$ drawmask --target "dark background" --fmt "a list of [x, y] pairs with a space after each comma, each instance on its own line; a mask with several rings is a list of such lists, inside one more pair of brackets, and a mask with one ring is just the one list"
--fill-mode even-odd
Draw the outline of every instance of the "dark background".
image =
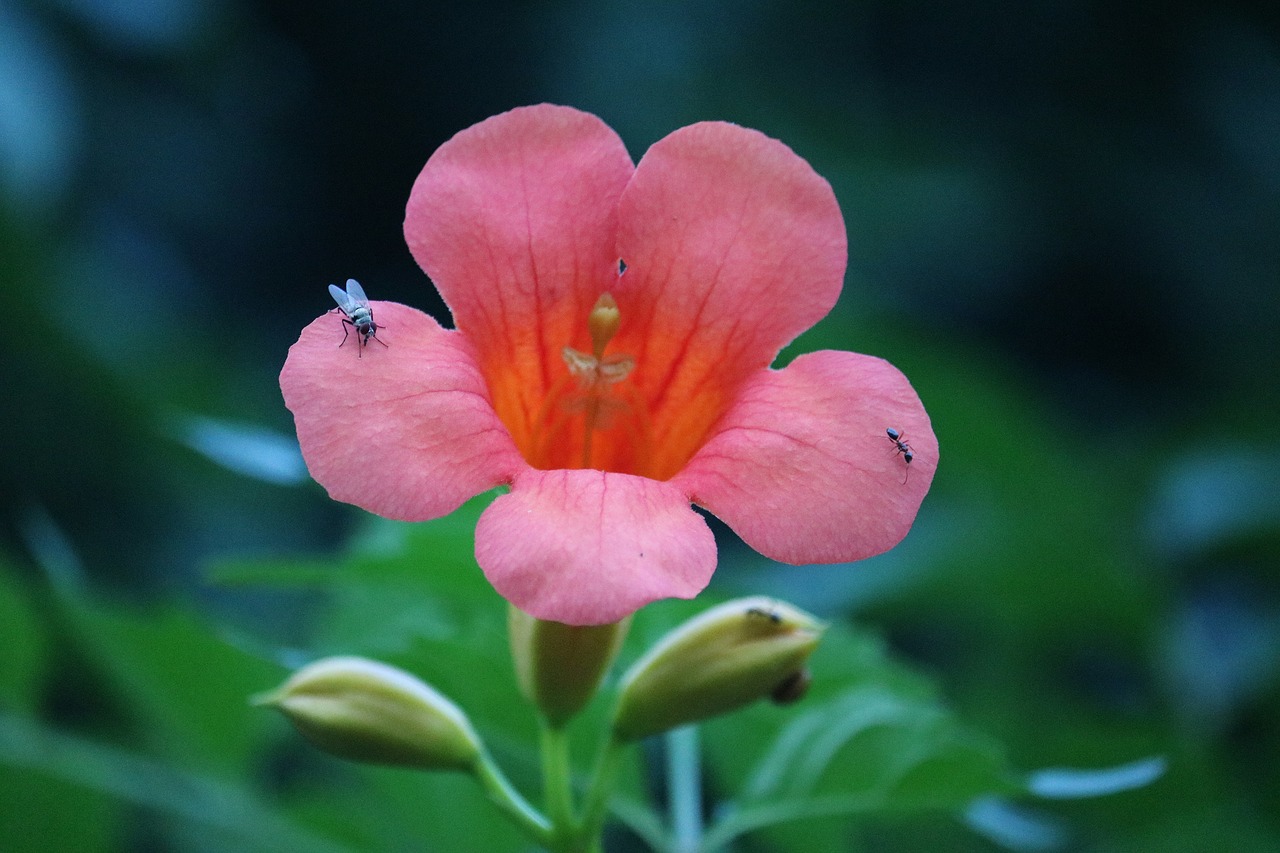
[[1280, 447], [1277, 441], [1280, 297], [1280, 12], [1268, 4], [1055, 2], [958, 4], [774, 2], [298, 3], [203, 0], [9, 0], [0, 7], [0, 264], [6, 335], [0, 351], [0, 553], [32, 584], [52, 573], [136, 599], [193, 598], [217, 618], [250, 623], [285, 619], [267, 604], [227, 599], [201, 581], [210, 559], [234, 555], [314, 553], [337, 547], [360, 513], [328, 501], [300, 467], [275, 377], [300, 328], [331, 305], [324, 285], [357, 277], [372, 295], [448, 314], [405, 248], [400, 227], [410, 186], [431, 151], [460, 129], [513, 106], [551, 100], [595, 112], [621, 134], [635, 158], [670, 130], [704, 118], [736, 121], [786, 141], [834, 185], [850, 231], [850, 265], [840, 306], [800, 343], [880, 354], [906, 370], [930, 411], [942, 447], [938, 479], [906, 546], [855, 568], [787, 570], [726, 558], [718, 583], [773, 592], [884, 632], [896, 652], [928, 672], [969, 721], [1008, 744], [1017, 764], [1112, 763], [1155, 752], [1175, 759], [1164, 789], [1136, 802], [1082, 808], [1083, 849], [1274, 849], [1280, 840]]

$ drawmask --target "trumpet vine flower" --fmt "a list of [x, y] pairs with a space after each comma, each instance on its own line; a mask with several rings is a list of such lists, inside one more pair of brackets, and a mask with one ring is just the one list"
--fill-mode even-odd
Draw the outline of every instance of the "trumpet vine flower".
[[533, 617], [577, 625], [613, 623], [656, 598], [694, 596], [707, 585], [718, 561], [713, 534], [692, 504], [713, 513], [764, 556], [790, 564], [849, 562], [885, 551], [904, 538], [930, 485], [938, 457], [937, 443], [921, 401], [903, 374], [881, 358], [839, 351], [803, 354], [781, 369], [771, 367], [780, 349], [831, 311], [841, 290], [847, 255], [845, 225], [833, 191], [808, 163], [780, 142], [731, 123], [704, 122], [673, 131], [633, 164], [620, 138], [596, 116], [545, 103], [497, 115], [457, 134], [430, 157], [411, 190], [404, 227], [408, 247], [452, 311], [453, 330], [413, 307], [371, 301], [383, 347], [358, 354], [339, 346], [339, 317], [324, 314], [304, 329], [279, 378], [309, 470], [333, 497], [391, 519], [425, 520], [443, 516], [484, 490], [508, 486], [481, 515], [474, 540], [477, 563], [500, 594]]

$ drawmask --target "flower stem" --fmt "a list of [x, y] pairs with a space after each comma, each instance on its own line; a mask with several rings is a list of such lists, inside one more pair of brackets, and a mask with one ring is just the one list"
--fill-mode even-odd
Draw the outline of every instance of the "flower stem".
[[548, 725], [544, 723], [542, 727], [541, 746], [543, 769], [545, 807], [550, 820], [553, 850], [573, 850], [573, 839], [576, 834], [577, 824], [574, 816], [571, 767], [567, 734], [565, 728]]
[[474, 769], [474, 775], [488, 799], [519, 829], [533, 842], [542, 846], [549, 846], [553, 835], [553, 825], [540, 813], [516, 790], [487, 753], [483, 751]]
[[601, 833], [606, 816], [609, 797], [612, 792], [617, 773], [620, 766], [624, 744], [610, 737], [601, 751], [584, 800], [582, 817], [579, 834], [581, 838], [592, 839], [595, 846], [587, 850], [599, 850]]
[[665, 737], [667, 752], [667, 777], [670, 815], [672, 824], [673, 846], [674, 853], [696, 853], [701, 847], [703, 825], [701, 807], [701, 773], [698, 732], [695, 726], [684, 726], [668, 732]]

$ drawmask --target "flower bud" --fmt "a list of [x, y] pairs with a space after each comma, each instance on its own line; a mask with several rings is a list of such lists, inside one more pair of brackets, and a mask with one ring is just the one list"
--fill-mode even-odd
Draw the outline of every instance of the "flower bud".
[[549, 725], [559, 728], [588, 704], [616, 656], [630, 624], [629, 618], [617, 623], [594, 626], [576, 626], [536, 619], [511, 605], [508, 615], [509, 639], [518, 682], [523, 695], [538, 708]]
[[623, 676], [614, 724], [615, 736], [621, 740], [633, 740], [728, 712], [779, 691], [788, 696], [788, 686], [801, 679], [805, 663], [819, 641], [826, 627], [812, 616], [788, 604], [759, 596], [725, 602], [690, 620], [669, 633]]
[[420, 680], [397, 668], [360, 657], [334, 657], [319, 660], [298, 671], [276, 690], [254, 699], [255, 704], [270, 706], [282, 712], [304, 737], [326, 752], [355, 761], [436, 770], [471, 770], [481, 753], [480, 742], [460, 708]]

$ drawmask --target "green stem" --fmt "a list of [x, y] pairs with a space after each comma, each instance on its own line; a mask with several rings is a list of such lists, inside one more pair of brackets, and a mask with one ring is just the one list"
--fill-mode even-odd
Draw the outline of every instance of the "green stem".
[[487, 798], [519, 829], [533, 842], [542, 846], [550, 846], [553, 836], [553, 825], [540, 813], [514, 788], [488, 754], [483, 752], [475, 768], [474, 776], [482, 788]]
[[695, 726], [685, 726], [668, 732], [665, 737], [667, 749], [667, 778], [674, 850], [678, 853], [694, 853], [701, 849], [703, 827], [701, 807], [701, 768], [698, 732]]
[[541, 740], [544, 786], [545, 807], [551, 824], [551, 831], [556, 849], [570, 850], [572, 840], [576, 834], [577, 824], [574, 816], [571, 767], [567, 733], [563, 727], [554, 727], [544, 723], [542, 727]]
[[600, 838], [607, 811], [608, 803], [621, 762], [624, 745], [611, 737], [601, 751], [584, 800], [582, 820], [580, 824], [579, 837], [592, 840], [593, 846], [589, 850], [600, 850]]

